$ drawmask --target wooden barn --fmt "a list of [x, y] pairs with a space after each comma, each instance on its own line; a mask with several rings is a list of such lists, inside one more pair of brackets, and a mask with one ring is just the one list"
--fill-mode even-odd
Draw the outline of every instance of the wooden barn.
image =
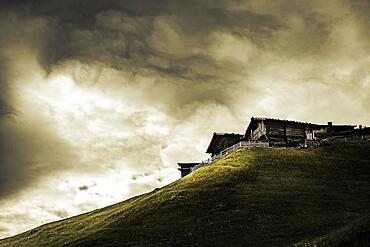
[[352, 130], [356, 127], [352, 125], [334, 125], [329, 121], [327, 125], [323, 125], [308, 123], [294, 121], [269, 118], [256, 118], [252, 117], [249, 125], [245, 133], [244, 138], [245, 140], [254, 141], [265, 141], [269, 142], [270, 146], [297, 146], [305, 143], [306, 140], [313, 140], [319, 138], [324, 138], [339, 132]]
[[223, 150], [243, 140], [243, 135], [239, 134], [229, 133], [214, 133], [211, 140], [206, 152], [207, 153], [211, 154], [213, 156], [218, 154]]

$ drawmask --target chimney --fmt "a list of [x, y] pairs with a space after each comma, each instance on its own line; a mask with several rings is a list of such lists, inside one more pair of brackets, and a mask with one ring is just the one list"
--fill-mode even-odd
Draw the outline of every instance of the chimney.
[[333, 122], [328, 122], [328, 126], [331, 128], [333, 124]]

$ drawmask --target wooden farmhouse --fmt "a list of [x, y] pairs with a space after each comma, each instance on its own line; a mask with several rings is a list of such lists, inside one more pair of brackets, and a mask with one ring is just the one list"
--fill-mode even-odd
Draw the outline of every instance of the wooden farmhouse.
[[355, 126], [351, 125], [334, 125], [329, 121], [327, 125], [323, 125], [293, 121], [268, 118], [256, 118], [252, 117], [250, 122], [244, 135], [244, 140], [255, 141], [264, 141], [268, 142], [270, 146], [283, 146], [290, 147], [302, 145], [308, 140], [321, 139], [336, 133], [350, 130], [354, 130]]
[[[323, 139], [331, 136], [353, 134], [356, 132], [354, 125], [333, 125], [331, 121], [326, 124], [313, 124], [311, 123], [260, 117], [252, 117], [250, 122], [244, 134], [224, 133], [214, 133], [206, 152], [207, 153], [211, 154], [211, 161], [238, 147], [297, 147], [304, 146], [311, 141]], [[203, 165], [206, 163], [203, 162], [199, 163], [178, 163], [182, 178], [198, 167]], [[359, 134], [362, 134], [365, 130], [360, 127]], [[369, 127], [366, 131], [370, 132]]]

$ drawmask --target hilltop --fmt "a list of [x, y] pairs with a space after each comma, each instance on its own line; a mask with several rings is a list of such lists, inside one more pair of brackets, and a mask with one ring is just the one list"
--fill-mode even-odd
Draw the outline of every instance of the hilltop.
[[209, 165], [203, 167], [175, 182], [153, 192], [141, 195], [117, 204], [64, 220], [47, 224], [15, 236], [0, 241], [0, 247], [21, 246], [296, 246], [364, 246], [369, 241], [370, 189], [370, 142], [337, 143], [331, 140], [325, 147], [303, 149], [291, 148], [271, 148], [239, 149]]

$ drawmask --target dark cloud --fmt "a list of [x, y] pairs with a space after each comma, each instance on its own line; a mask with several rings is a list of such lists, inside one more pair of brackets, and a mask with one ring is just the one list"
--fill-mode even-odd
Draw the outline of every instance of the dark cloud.
[[78, 189], [82, 191], [85, 191], [89, 189], [89, 187], [85, 185], [82, 186], [81, 185]]
[[[73, 156], [68, 146], [48, 131], [40, 129], [31, 128], [25, 123], [13, 118], [3, 119], [0, 119], [0, 173], [0, 197], [4, 197], [16, 191], [29, 183], [50, 172], [55, 172], [60, 169], [66, 168], [74, 163], [67, 164], [73, 161]], [[58, 166], [58, 164], [63, 164], [63, 166]]]
[[[15, 192], [33, 180], [37, 179], [37, 175], [47, 172], [47, 167], [46, 162], [60, 162], [70, 155], [68, 149], [49, 131], [44, 132], [41, 126], [30, 126], [27, 120], [21, 117], [21, 113], [33, 109], [18, 109], [16, 99], [20, 94], [17, 90], [18, 86], [16, 82], [16, 77], [28, 70], [22, 67], [28, 64], [21, 60], [27, 59], [27, 55], [30, 50], [34, 50], [38, 51], [41, 32], [45, 30], [45, 20], [35, 17], [16, 16], [16, 13], [1, 13], [0, 20], [2, 27], [0, 34], [0, 175], [0, 199], [8, 195]], [[57, 151], [59, 148], [63, 149], [64, 155]], [[21, 68], [14, 65], [21, 63]], [[55, 153], [55, 157], [47, 153]]]
[[8, 93], [9, 91], [7, 83], [7, 66], [6, 59], [2, 59], [0, 56], [0, 118], [3, 118], [8, 116], [15, 113], [14, 112], [14, 111], [8, 103], [9, 99]]
[[[260, 45], [261, 38], [269, 36], [282, 25], [278, 19], [269, 14], [260, 14], [249, 11], [235, 10], [228, 10], [224, 8], [225, 3], [212, 4], [200, 1], [187, 1], [186, 4], [179, 1], [161, 1], [154, 4], [150, 1], [125, 1], [121, 3], [114, 1], [99, 1], [93, 4], [88, 1], [66, 1], [62, 4], [58, 1], [42, 1], [26, 2], [13, 4], [13, 8], [22, 6], [21, 11], [30, 15], [45, 18], [49, 23], [48, 33], [42, 43], [43, 48], [40, 52], [41, 63], [48, 68], [67, 59], [77, 59], [83, 62], [93, 62], [100, 61], [116, 68], [125, 68], [129, 67], [135, 71], [145, 69], [162, 71], [168, 75], [199, 79], [200, 76], [211, 79], [208, 69], [194, 71], [192, 64], [184, 63], [184, 59], [191, 61], [199, 58], [211, 66], [216, 65], [204, 52], [210, 42], [207, 38], [208, 34], [215, 31], [224, 31], [247, 36]], [[162, 68], [163, 64], [172, 64], [171, 68]], [[218, 66], [218, 70], [224, 68]]]
[[25, 158], [27, 161], [27, 153], [23, 153], [21, 149], [18, 150], [17, 146], [14, 142], [14, 138], [19, 134], [17, 129], [12, 127], [13, 123], [15, 122], [14, 115], [15, 112], [11, 104], [10, 93], [10, 87], [8, 84], [8, 72], [7, 68], [8, 63], [7, 59], [0, 57], [0, 175], [0, 197], [11, 192], [23, 183], [19, 181], [22, 180], [25, 174], [25, 169], [27, 165], [19, 160]]

